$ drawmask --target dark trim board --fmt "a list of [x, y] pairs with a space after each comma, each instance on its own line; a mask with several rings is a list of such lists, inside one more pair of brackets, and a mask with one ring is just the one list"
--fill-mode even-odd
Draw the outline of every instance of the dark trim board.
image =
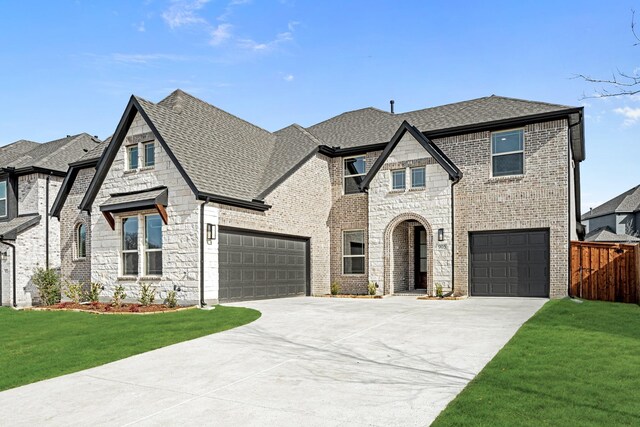
[[[550, 231], [547, 227], [533, 229], [515, 229], [468, 232], [468, 287], [470, 296], [531, 297], [550, 297]], [[518, 236], [526, 239], [520, 244], [510, 244], [507, 237], [507, 243], [493, 245], [493, 243], [484, 246], [490, 249], [485, 252], [478, 250], [474, 247], [474, 237], [493, 236], [497, 238], [503, 236]], [[541, 237], [545, 240], [541, 243], [529, 240], [533, 236], [537, 238]], [[539, 257], [543, 249], [546, 259], [541, 261]], [[501, 250], [490, 251], [492, 247]], [[478, 259], [474, 260], [474, 255], [478, 255]], [[495, 259], [490, 255], [496, 255]]]

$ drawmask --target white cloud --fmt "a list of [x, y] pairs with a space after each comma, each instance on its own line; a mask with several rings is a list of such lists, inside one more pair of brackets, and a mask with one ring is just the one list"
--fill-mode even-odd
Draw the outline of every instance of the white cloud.
[[292, 32], [284, 32], [278, 34], [273, 40], [266, 42], [259, 43], [251, 39], [244, 39], [238, 40], [239, 47], [249, 50], [257, 52], [266, 52], [271, 50], [283, 43], [293, 40]]
[[146, 30], [145, 26], [145, 22], [143, 21], [141, 21], [136, 27], [137, 31], [141, 32], [145, 32]]
[[285, 75], [284, 78], [285, 81], [290, 82], [294, 80], [294, 76], [291, 74], [287, 74], [289, 75]]
[[219, 24], [211, 33], [211, 37], [210, 44], [215, 46], [219, 45], [231, 37], [231, 30], [233, 26], [230, 24]]
[[110, 55], [109, 59], [113, 61], [121, 63], [136, 64], [147, 64], [151, 62], [164, 61], [184, 61], [189, 60], [189, 58], [181, 55], [167, 54], [158, 53], [154, 54], [129, 54], [115, 53]]
[[211, 0], [172, 0], [171, 6], [161, 15], [170, 28], [177, 28], [185, 25], [202, 24], [208, 23], [205, 19], [198, 15], [197, 11], [201, 9], [203, 6]]
[[299, 25], [301, 23], [297, 21], [290, 21], [288, 24], [288, 28], [290, 32], [294, 32], [295, 31], [295, 27]]
[[640, 108], [633, 108], [626, 106], [624, 108], [618, 108], [614, 109], [614, 112], [621, 115], [625, 117], [624, 123], [626, 126], [630, 126], [636, 123], [640, 118]]
[[224, 10], [222, 14], [217, 17], [217, 20], [222, 21], [227, 21], [233, 12], [233, 9], [237, 6], [245, 5], [251, 3], [251, 0], [231, 0], [227, 5]]

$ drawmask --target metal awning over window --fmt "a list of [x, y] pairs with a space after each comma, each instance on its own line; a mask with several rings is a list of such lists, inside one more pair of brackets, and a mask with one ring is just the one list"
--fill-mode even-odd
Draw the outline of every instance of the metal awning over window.
[[168, 200], [168, 189], [165, 187], [157, 187], [148, 190], [111, 194], [110, 198], [100, 205], [100, 210], [112, 229], [115, 229], [115, 221], [113, 215], [115, 213], [127, 212], [148, 209], [153, 209], [157, 210], [164, 223], [168, 224], [168, 219], [165, 207], [167, 206]]

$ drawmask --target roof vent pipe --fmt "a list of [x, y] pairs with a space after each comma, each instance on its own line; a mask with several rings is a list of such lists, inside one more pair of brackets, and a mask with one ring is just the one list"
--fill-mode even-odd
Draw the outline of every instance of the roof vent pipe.
[[394, 105], [395, 101], [394, 100], [390, 100], [390, 110], [391, 114], [394, 114]]

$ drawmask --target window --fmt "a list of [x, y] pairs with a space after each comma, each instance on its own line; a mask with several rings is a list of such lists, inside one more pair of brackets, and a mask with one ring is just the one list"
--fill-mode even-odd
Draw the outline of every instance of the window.
[[414, 188], [418, 188], [425, 187], [425, 167], [416, 167], [411, 169], [411, 187]]
[[86, 225], [81, 223], [77, 226], [76, 233], [76, 258], [86, 258]]
[[138, 167], [139, 161], [138, 146], [135, 145], [127, 147], [127, 169], [130, 170], [136, 170]]
[[344, 160], [344, 194], [360, 193], [359, 185], [363, 180], [365, 173], [365, 156], [360, 156], [358, 157], [349, 158]]
[[144, 150], [144, 167], [153, 167], [155, 164], [155, 152], [154, 150], [155, 146], [154, 142], [150, 142], [143, 144]]
[[160, 215], [147, 215], [145, 219], [145, 275], [154, 276], [158, 276], [162, 275], [162, 221]]
[[7, 181], [1, 181], [0, 184], [0, 217], [6, 217], [7, 215]]
[[523, 130], [515, 130], [511, 131], [501, 132], [492, 134], [492, 175], [497, 176], [520, 175], [524, 173], [524, 157]]
[[355, 230], [353, 231], [343, 231], [343, 274], [365, 274], [365, 234], [364, 230]]
[[392, 189], [395, 190], [404, 190], [406, 186], [406, 178], [405, 171], [404, 169], [402, 170], [396, 170], [392, 171]]
[[122, 219], [122, 271], [124, 276], [138, 276], [138, 271], [138, 217], [128, 217]]

